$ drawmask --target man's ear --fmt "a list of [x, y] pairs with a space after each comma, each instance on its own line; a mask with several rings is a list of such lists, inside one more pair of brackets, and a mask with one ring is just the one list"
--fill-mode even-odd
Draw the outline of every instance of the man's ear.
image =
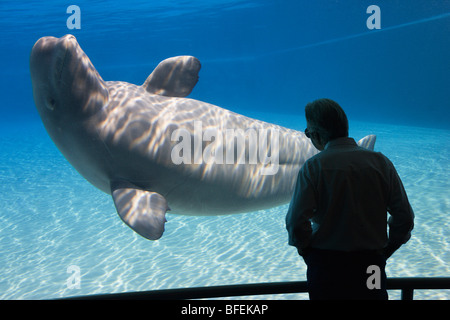
[[311, 138], [314, 139], [317, 145], [316, 146], [319, 150], [323, 150], [327, 142], [325, 142], [325, 140], [319, 132], [315, 131], [314, 131], [312, 132], [311, 133]]

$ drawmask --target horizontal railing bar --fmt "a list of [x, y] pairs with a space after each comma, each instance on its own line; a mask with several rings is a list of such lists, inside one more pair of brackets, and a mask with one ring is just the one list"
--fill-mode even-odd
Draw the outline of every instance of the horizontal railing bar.
[[65, 299], [72, 299], [106, 300], [113, 299], [123, 300], [158, 299], [164, 300], [177, 299], [193, 299], [212, 298], [238, 296], [259, 295], [269, 294], [292, 293], [307, 292], [306, 281], [300, 281], [296, 282], [283, 282], [265, 283], [247, 284], [229, 285], [205, 287], [198, 287], [155, 290], [149, 291], [103, 294], [75, 297], [70, 297]]
[[387, 278], [387, 289], [389, 290], [412, 289], [416, 290], [417, 289], [450, 289], [450, 277], [407, 277], [403, 278]]
[[[101, 294], [63, 298], [67, 300], [153, 300], [192, 299], [213, 298], [239, 296], [298, 293], [307, 293], [307, 285], [306, 281], [295, 281], [293, 282], [277, 282], [267, 283], [245, 284], [204, 287], [183, 288], [121, 293]], [[450, 277], [417, 278], [411, 277], [406, 278], [387, 278], [387, 290], [405, 290], [428, 289], [450, 289]]]

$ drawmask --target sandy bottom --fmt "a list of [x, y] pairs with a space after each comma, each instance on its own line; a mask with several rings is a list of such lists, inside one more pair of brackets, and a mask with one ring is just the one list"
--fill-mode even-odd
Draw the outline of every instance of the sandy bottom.
[[[161, 240], [153, 242], [141, 238], [125, 225], [117, 215], [111, 197], [93, 187], [74, 170], [54, 146], [40, 123], [6, 124], [0, 127], [0, 278], [0, 299], [44, 299], [104, 293], [249, 283], [305, 280], [306, 267], [294, 248], [287, 245], [287, 235], [284, 224], [287, 205], [268, 210], [228, 216], [194, 217], [169, 214], [165, 233]], [[389, 259], [387, 269], [388, 277], [426, 277], [449, 276], [450, 253], [449, 249], [450, 131], [443, 130], [365, 123], [351, 123], [351, 135], [357, 140], [372, 132], [378, 136], [375, 150], [382, 152], [392, 160], [402, 178], [417, 218], [413, 238]], [[414, 299], [450, 299], [450, 290], [416, 290]], [[268, 120], [299, 130], [303, 129], [303, 121], [291, 117], [274, 119], [272, 114]], [[244, 297], [260, 299], [307, 299], [307, 294]], [[79, 288], [73, 288], [71, 266], [76, 266], [81, 274]], [[399, 291], [389, 291], [390, 299], [399, 299]]]

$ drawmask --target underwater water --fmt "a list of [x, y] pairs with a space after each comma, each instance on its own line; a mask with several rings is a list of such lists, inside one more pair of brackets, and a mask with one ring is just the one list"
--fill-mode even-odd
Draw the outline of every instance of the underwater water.
[[[311, 100], [325, 96], [337, 100], [346, 111], [350, 121], [350, 135], [357, 140], [369, 134], [377, 134], [376, 149], [390, 158], [399, 172], [416, 216], [412, 239], [389, 259], [386, 270], [388, 277], [449, 277], [450, 139], [450, 61], [450, 1], [415, 1], [412, 7], [408, 1], [360, 1], [356, 4], [340, 1], [285, 1], [214, 1], [77, 1], [81, 11], [81, 29], [68, 29], [66, 24], [68, 3], [61, 1], [23, 1], [1, 1], [0, 6], [0, 26], [3, 31], [0, 46], [1, 79], [0, 130], [0, 299], [44, 299], [104, 293], [249, 283], [306, 280], [306, 267], [293, 247], [288, 247], [284, 219], [288, 204], [266, 210], [233, 215], [198, 217], [168, 214], [165, 234], [159, 241], [149, 241], [139, 236], [124, 224], [118, 216], [111, 197], [92, 186], [70, 165], [50, 139], [37, 114], [32, 95], [28, 58], [33, 45], [41, 36], [73, 34], [103, 78], [141, 84], [161, 59], [182, 54], [195, 55], [201, 62], [200, 80], [189, 97], [218, 105], [248, 116], [297, 130], [304, 130], [303, 106]], [[368, 7], [376, 3], [381, 9], [381, 30], [369, 30], [366, 25]], [[450, 299], [450, 290], [415, 290], [415, 299]], [[78, 267], [81, 277], [78, 289], [70, 286], [71, 266]], [[307, 299], [306, 293], [248, 298]], [[399, 292], [391, 291], [390, 299], [399, 298]]]
[[[1, 187], [0, 197], [2, 205], [1, 226], [1, 299], [40, 299], [89, 294], [247, 283], [305, 280], [306, 267], [293, 247], [288, 247], [284, 221], [287, 205], [261, 211], [234, 215], [197, 217], [168, 214], [165, 234], [160, 240], [153, 242], [140, 237], [119, 219], [110, 196], [94, 188], [73, 169], [55, 147], [39, 123], [30, 123], [22, 127], [4, 125], [2, 129], [0, 167]], [[392, 256], [387, 265], [387, 277], [405, 277], [448, 276], [450, 253], [448, 247], [449, 201], [448, 197], [449, 181], [450, 132], [446, 130], [355, 122], [351, 128], [352, 135], [359, 138], [368, 130], [378, 132], [376, 149], [389, 155], [402, 178], [416, 216], [416, 225], [411, 240]], [[444, 290], [416, 290], [415, 299], [450, 299], [449, 292]], [[68, 289], [67, 282], [70, 275], [66, 269], [73, 264], [80, 267], [81, 281], [79, 289]], [[269, 298], [307, 298], [305, 294], [273, 296]], [[398, 292], [391, 291], [390, 298], [398, 297]], [[414, 140], [423, 147], [419, 153]], [[447, 147], [442, 147], [442, 142], [447, 142]]]

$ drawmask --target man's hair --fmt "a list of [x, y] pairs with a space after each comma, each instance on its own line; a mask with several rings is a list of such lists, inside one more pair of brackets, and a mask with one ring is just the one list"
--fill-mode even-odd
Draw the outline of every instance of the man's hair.
[[329, 99], [319, 99], [307, 104], [305, 108], [305, 116], [311, 130], [317, 132], [327, 141], [342, 137], [348, 137], [348, 120], [344, 111], [337, 102]]

